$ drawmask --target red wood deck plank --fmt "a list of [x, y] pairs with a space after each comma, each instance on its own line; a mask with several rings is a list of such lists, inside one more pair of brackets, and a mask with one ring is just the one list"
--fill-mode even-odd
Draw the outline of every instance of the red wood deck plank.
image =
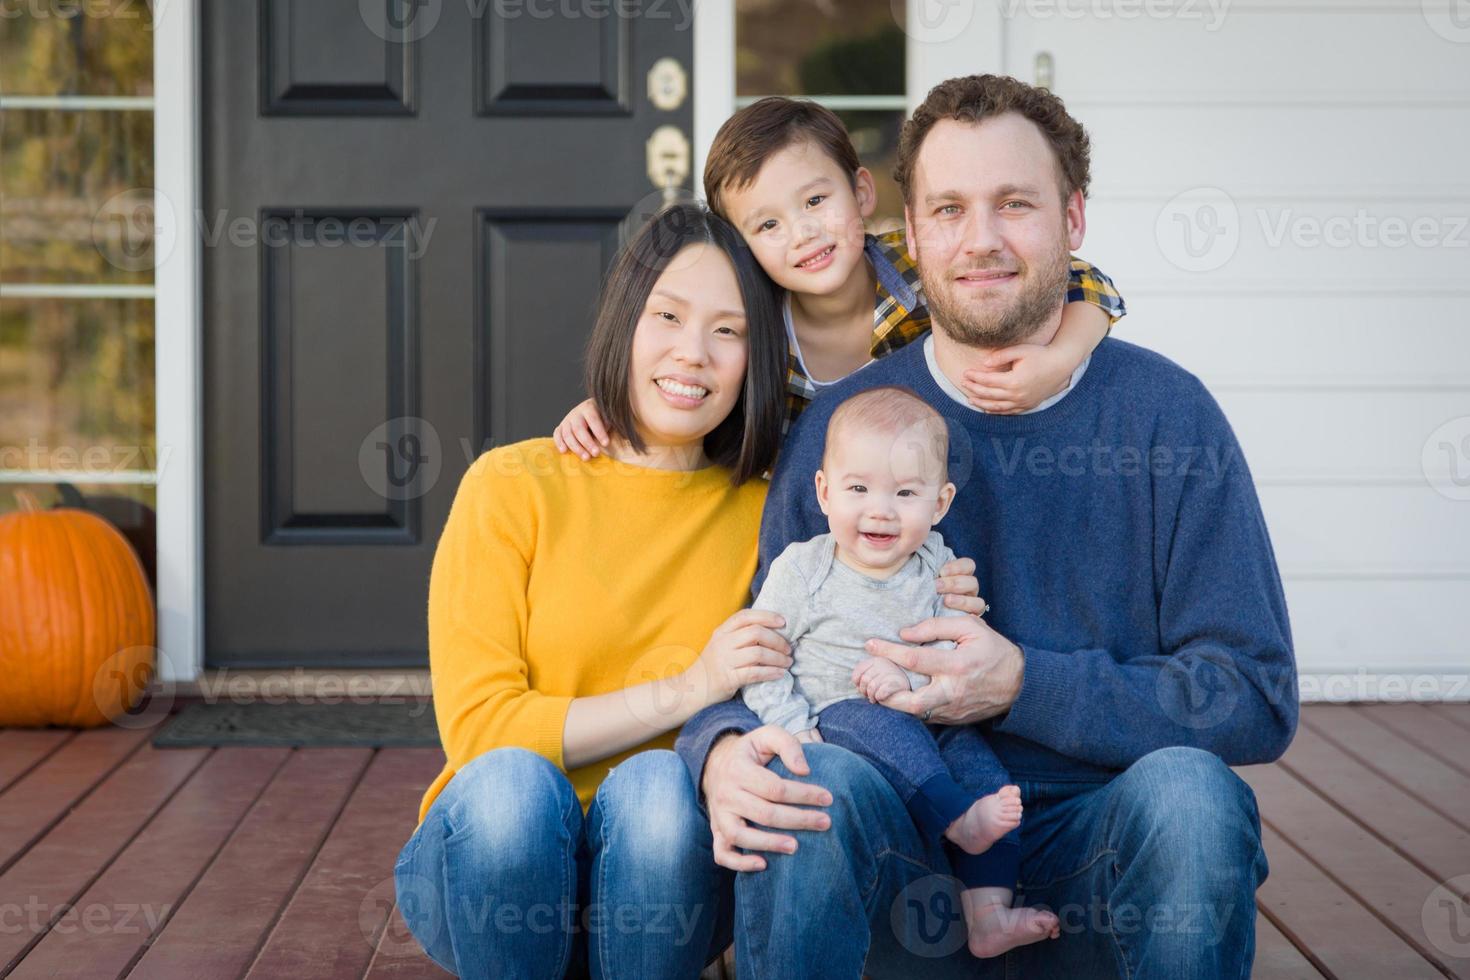
[[444, 765], [444, 753], [440, 749], [380, 748], [332, 829], [330, 835], [248, 973], [248, 978], [310, 977], [316, 980], [359, 980], [367, 970], [395, 897], [393, 867], [399, 851], [415, 829], [418, 805], [424, 790]]
[[[54, 976], [115, 977], [122, 975], [207, 867], [289, 754], [289, 749], [228, 747], [214, 750], [192, 776], [19, 965], [9, 980], [32, 980]], [[101, 931], [89, 925], [100, 913], [111, 925]], [[170, 753], [187, 750], [158, 750]]]
[[1263, 838], [1271, 871], [1258, 893], [1259, 905], [1276, 921], [1284, 934], [1297, 946], [1310, 949], [1331, 976], [1342, 978], [1393, 978], [1397, 980], [1433, 980], [1443, 975], [1353, 898], [1334, 883], [1267, 825], [1263, 827]]
[[77, 733], [72, 729], [0, 729], [0, 794], [18, 778], [57, 749]]
[[1419, 703], [1360, 705], [1355, 709], [1378, 723], [1417, 745], [1460, 773], [1470, 775], [1470, 731], [1446, 717], [1432, 713]]
[[1264, 914], [1258, 912], [1256, 922], [1256, 949], [1252, 972], [1253, 980], [1319, 980], [1323, 975], [1280, 931]]
[[1452, 703], [1435, 703], [1426, 705], [1426, 709], [1459, 725], [1470, 730], [1470, 702], [1456, 702]]
[[[1314, 865], [1378, 917], [1404, 941], [1450, 976], [1470, 980], [1470, 960], [1451, 956], [1429, 938], [1449, 933], [1450, 916], [1470, 916], [1470, 907], [1455, 908], [1427, 903], [1439, 883], [1377, 839], [1278, 766], [1248, 766], [1237, 770], [1256, 793], [1264, 821], [1301, 851]], [[1396, 800], [1387, 797], [1379, 803], [1391, 808]]]
[[[1399, 789], [1314, 731], [1302, 725], [1280, 765], [1410, 860], [1431, 876], [1443, 881], [1466, 872], [1470, 845], [1470, 832], [1404, 796]], [[1397, 798], [1399, 804], [1385, 808], [1384, 799]]]
[[409, 930], [395, 903], [389, 915], [388, 924], [380, 936], [364, 980], [436, 980], [454, 975], [442, 969], [425, 955]]
[[151, 736], [153, 728], [130, 729], [108, 726], [81, 732], [14, 783], [0, 797], [0, 872], [6, 868], [101, 780]]
[[244, 972], [310, 864], [373, 753], [367, 748], [307, 748], [296, 750], [267, 787], [206, 872], [127, 976], [146, 980], [212, 980], [238, 977]]
[[1470, 777], [1428, 755], [1417, 745], [1379, 725], [1352, 706], [1318, 706], [1302, 712], [1303, 722], [1418, 800], [1463, 829], [1470, 830]]
[[[0, 976], [17, 963], [70, 904], [123, 849], [203, 761], [209, 751], [200, 748], [177, 752], [155, 749], [146, 744], [111, 774], [0, 876], [0, 893], [10, 901], [24, 901], [26, 910], [20, 921], [6, 923], [9, 928], [0, 929]], [[95, 910], [90, 927], [104, 928], [108, 919]]]

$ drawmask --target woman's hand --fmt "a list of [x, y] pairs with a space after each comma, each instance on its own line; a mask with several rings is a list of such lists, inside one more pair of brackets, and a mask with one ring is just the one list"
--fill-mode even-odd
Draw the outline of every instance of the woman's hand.
[[977, 616], [983, 616], [988, 609], [988, 603], [980, 597], [978, 580], [974, 574], [976, 567], [975, 562], [968, 558], [956, 558], [941, 567], [939, 576], [936, 580], [936, 590], [944, 599], [944, 606]]
[[560, 452], [576, 452], [584, 460], [599, 455], [603, 447], [607, 447], [609, 440], [606, 429], [593, 401], [588, 399], [573, 408], [553, 432], [554, 443]]
[[779, 830], [827, 830], [831, 819], [825, 812], [805, 808], [832, 804], [832, 794], [823, 787], [782, 778], [765, 766], [778, 755], [793, 774], [804, 776], [811, 774], [798, 739], [779, 726], [767, 725], [737, 737], [729, 734], [717, 741], [707, 757], [700, 787], [704, 794], [713, 838], [713, 852], [717, 865], [737, 871], [760, 871], [766, 867], [765, 859], [756, 854], [743, 854], [737, 849], [791, 853], [797, 849], [795, 837], [750, 827], [751, 822]]
[[742, 609], [731, 616], [715, 630], [699, 658], [685, 673], [691, 690], [702, 693], [704, 705], [727, 701], [744, 685], [779, 678], [792, 663], [789, 644], [777, 630], [785, 625], [784, 617], [771, 611]]

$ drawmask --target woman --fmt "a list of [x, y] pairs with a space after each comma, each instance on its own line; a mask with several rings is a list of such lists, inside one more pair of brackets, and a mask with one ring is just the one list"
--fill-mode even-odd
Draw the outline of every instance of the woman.
[[606, 455], [587, 460], [559, 453], [549, 437], [501, 447], [480, 456], [462, 480], [434, 558], [429, 594], [429, 637], [436, 712], [448, 764], [422, 799], [419, 825], [399, 856], [394, 875], [403, 917], [432, 960], [463, 976], [559, 978], [566, 974], [624, 978], [692, 977], [730, 941], [733, 876], [713, 863], [710, 832], [686, 769], [670, 749], [677, 728], [704, 706], [730, 697], [745, 683], [777, 677], [791, 661], [778, 616], [746, 610], [766, 483], [758, 478], [773, 462], [780, 435], [786, 350], [773, 290], [733, 229], [698, 205], [662, 211], [627, 245], [608, 276], [587, 354], [586, 385], [614, 436]]

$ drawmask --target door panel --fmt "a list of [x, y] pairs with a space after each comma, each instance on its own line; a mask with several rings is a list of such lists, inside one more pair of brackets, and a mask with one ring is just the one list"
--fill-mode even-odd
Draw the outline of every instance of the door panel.
[[662, 124], [690, 132], [691, 103], [661, 111], [648, 102], [646, 74], [664, 56], [691, 70], [692, 38], [687, 21], [650, 5], [646, 17], [629, 3], [582, 9], [432, 0], [217, 0], [204, 4], [203, 113], [205, 336], [205, 501], [207, 666], [386, 666], [425, 664], [427, 581], [433, 550], [460, 478], [472, 460], [491, 446], [547, 433], [581, 394], [581, 355], [602, 274], [618, 247], [620, 226], [650, 198], [644, 142]]

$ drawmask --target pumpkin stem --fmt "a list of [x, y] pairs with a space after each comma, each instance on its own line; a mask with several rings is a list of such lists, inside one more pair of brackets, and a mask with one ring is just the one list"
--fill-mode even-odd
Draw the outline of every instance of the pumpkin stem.
[[26, 490], [17, 490], [13, 493], [19, 506], [19, 510], [26, 513], [32, 513], [42, 509], [35, 497], [32, 493]]

